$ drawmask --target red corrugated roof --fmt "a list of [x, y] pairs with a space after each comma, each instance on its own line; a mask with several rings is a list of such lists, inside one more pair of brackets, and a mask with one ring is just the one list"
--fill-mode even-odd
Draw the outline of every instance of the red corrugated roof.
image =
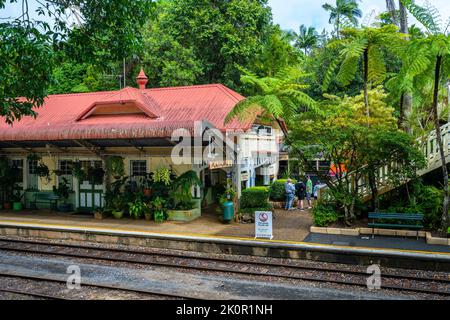
[[[216, 128], [224, 131], [228, 129], [241, 129], [246, 130], [251, 127], [251, 123], [242, 123], [236, 120], [224, 126], [224, 119], [237, 103], [245, 98], [221, 84], [195, 86], [151, 89], [142, 90], [129, 87], [118, 91], [75, 94], [52, 95], [46, 98], [44, 105], [36, 110], [38, 114], [37, 118], [26, 117], [10, 126], [0, 119], [0, 141], [51, 141], [73, 139], [102, 139], [170, 137], [174, 129], [185, 128], [193, 133], [195, 121], [207, 121]], [[98, 114], [92, 110], [98, 106], [106, 106], [115, 104], [115, 110], [120, 107], [121, 103], [135, 104], [142, 113], [133, 112], [118, 114]]]

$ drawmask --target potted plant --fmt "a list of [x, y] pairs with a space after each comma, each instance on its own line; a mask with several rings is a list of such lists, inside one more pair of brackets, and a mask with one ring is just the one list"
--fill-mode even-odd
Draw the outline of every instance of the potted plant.
[[125, 199], [124, 198], [122, 194], [117, 194], [113, 200], [112, 201], [112, 208], [113, 206], [112, 214], [116, 219], [120, 219], [123, 217], [124, 213], [124, 209], [126, 205]]
[[94, 218], [97, 220], [103, 220], [106, 216], [106, 211], [102, 208], [99, 207], [94, 210]]
[[144, 212], [145, 220], [147, 221], [151, 221], [152, 217], [151, 206], [151, 204], [146, 204]]
[[14, 190], [17, 192], [13, 192], [12, 197], [11, 195], [11, 200], [13, 204], [13, 210], [16, 211], [20, 211], [23, 209], [22, 198], [24, 197], [24, 193], [20, 191], [22, 191], [20, 187], [16, 186], [15, 185]]
[[68, 185], [68, 181], [67, 179], [63, 177], [60, 182], [58, 188], [55, 187], [57, 186], [53, 186], [53, 190], [54, 194], [58, 196], [59, 198], [63, 200], [63, 203], [58, 207], [59, 211], [64, 212], [69, 212], [73, 210], [72, 204], [68, 204], [67, 201], [69, 197], [70, 193], [70, 190]]
[[120, 156], [110, 156], [108, 157], [107, 157], [105, 162], [106, 168], [109, 174], [113, 176], [116, 180], [121, 178], [121, 177], [125, 175], [125, 173], [124, 158]]
[[153, 213], [155, 222], [160, 223], [166, 221], [168, 217], [167, 214], [167, 210], [165, 206], [166, 202], [167, 201], [160, 197], [156, 197], [152, 202]]
[[192, 191], [192, 186], [201, 186], [202, 183], [198, 176], [196, 172], [191, 170], [186, 172], [174, 180], [170, 192], [170, 197], [172, 201], [170, 204], [171, 208], [168, 212], [169, 220], [178, 221], [191, 221], [201, 216], [201, 207], [200, 203], [196, 204], [193, 200]]
[[81, 162], [77, 161], [75, 162], [73, 162], [72, 171], [72, 175], [76, 178], [81, 182], [86, 180], [87, 179], [87, 175], [83, 168], [81, 164]]
[[138, 195], [134, 201], [135, 202], [132, 202], [128, 203], [129, 207], [129, 215], [135, 219], [140, 219], [145, 213], [147, 205], [143, 200], [143, 195], [139, 194]]
[[169, 186], [172, 180], [171, 177], [171, 170], [166, 168], [159, 168], [153, 172], [153, 181], [157, 183], [161, 183], [165, 185], [165, 186]]
[[152, 184], [152, 180], [149, 173], [149, 175], [146, 176], [144, 183], [144, 190], [143, 188], [144, 195], [146, 198], [150, 198], [152, 195], [152, 188], [151, 190]]
[[48, 167], [48, 166], [41, 162], [41, 164], [40, 162], [36, 168], [36, 174], [42, 179], [46, 179], [47, 182], [50, 182], [51, 180], [50, 175], [50, 171]]

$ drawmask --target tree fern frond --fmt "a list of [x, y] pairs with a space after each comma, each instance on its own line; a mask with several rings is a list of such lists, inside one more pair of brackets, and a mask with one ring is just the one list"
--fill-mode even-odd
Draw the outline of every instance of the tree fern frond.
[[276, 95], [265, 95], [261, 100], [261, 106], [263, 110], [267, 113], [272, 115], [276, 118], [283, 118], [284, 114], [284, 109], [283, 105], [279, 99]]
[[358, 67], [358, 62], [360, 58], [360, 56], [350, 56], [345, 58], [345, 59], [342, 63], [339, 71], [336, 77], [337, 82], [342, 85], [345, 86], [349, 85], [355, 78]]
[[325, 74], [324, 80], [323, 82], [322, 89], [323, 91], [327, 91], [332, 81], [339, 63], [338, 59], [334, 59], [329, 66]]
[[265, 93], [268, 92], [269, 88], [269, 87], [265, 81], [265, 79], [260, 79], [260, 78], [249, 75], [245, 75], [241, 76], [241, 82], [244, 84], [250, 85], [257, 88], [261, 93]]
[[225, 119], [225, 125], [236, 119], [236, 118], [241, 121], [245, 121], [251, 119], [255, 114], [255, 110], [261, 110], [264, 96], [253, 96], [239, 102], [232, 110]]
[[368, 57], [369, 69], [368, 80], [374, 84], [378, 84], [382, 82], [385, 78], [386, 74], [386, 65], [384, 59], [383, 54], [379, 48], [375, 46], [370, 46], [368, 52]]
[[403, 4], [414, 17], [432, 34], [436, 34], [440, 32], [439, 24], [436, 20], [438, 13], [431, 11], [428, 9], [415, 4], [413, 0], [400, 0]]

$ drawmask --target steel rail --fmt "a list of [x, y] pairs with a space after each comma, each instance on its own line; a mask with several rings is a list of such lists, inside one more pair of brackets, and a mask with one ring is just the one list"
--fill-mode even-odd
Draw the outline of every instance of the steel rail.
[[[218, 267], [178, 264], [168, 262], [154, 261], [143, 261], [135, 258], [133, 259], [121, 257], [109, 257], [102, 255], [85, 254], [73, 252], [54, 252], [46, 250], [38, 250], [34, 249], [2, 246], [1, 242], [24, 243], [30, 245], [42, 245], [50, 247], [52, 246], [65, 249], [74, 249], [91, 250], [101, 252], [109, 252], [125, 254], [137, 254], [156, 257], [161, 256], [192, 260], [200, 260], [212, 262], [229, 263], [262, 267], [267, 268], [268, 266], [281, 267], [288, 269], [298, 269], [302, 271], [323, 272], [328, 273], [354, 275], [362, 277], [366, 279], [369, 275], [363, 272], [343, 269], [319, 268], [303, 266], [294, 266], [281, 263], [271, 262], [266, 263], [228, 259], [201, 257], [168, 253], [153, 253], [143, 252], [136, 250], [111, 249], [69, 244], [56, 244], [44, 242], [0, 239], [0, 251], [3, 250], [61, 256], [68, 257], [128, 263], [146, 265], [154, 265], [167, 267], [216, 272], [230, 273], [255, 276], [266, 276], [307, 281], [320, 282], [354, 286], [367, 287], [367, 283], [335, 279], [319, 278], [302, 275], [291, 275], [281, 274], [274, 272], [264, 272], [248, 270], [243, 271], [235, 268]], [[407, 276], [391, 274], [383, 274], [381, 278], [388, 278], [398, 280], [408, 280], [418, 282], [450, 283], [450, 279]], [[423, 293], [429, 294], [450, 296], [450, 292], [393, 285], [384, 285], [382, 289]]]
[[[103, 284], [88, 282], [82, 286], [88, 287], [105, 289], [117, 291], [123, 291], [132, 293], [145, 294], [172, 298], [190, 300], [197, 300], [200, 298], [184, 295], [178, 294], [174, 294], [158, 291], [143, 289], [129, 288]], [[39, 281], [44, 281], [58, 283], [67, 283], [67, 281], [62, 279], [57, 279], [50, 277], [31, 275], [17, 274], [6, 272], [0, 271], [0, 277], [8, 277], [13, 278], [30, 280]]]

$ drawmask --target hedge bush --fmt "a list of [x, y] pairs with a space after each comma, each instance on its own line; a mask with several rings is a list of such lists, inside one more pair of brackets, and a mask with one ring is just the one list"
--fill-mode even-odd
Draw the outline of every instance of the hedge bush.
[[252, 187], [254, 188], [249, 188], [242, 191], [242, 194], [240, 203], [240, 207], [241, 209], [250, 208], [256, 208], [265, 207], [268, 205], [269, 193], [269, 188], [267, 187]]
[[241, 208], [239, 211], [240, 214], [249, 214], [253, 216], [256, 213], [254, 212], [263, 211], [271, 211], [273, 210], [273, 206], [271, 204], [267, 204], [267, 205], [263, 207], [245, 208]]
[[[287, 179], [281, 179], [274, 182], [273, 183], [270, 187], [270, 200], [275, 201], [286, 201], [285, 185], [287, 181]], [[292, 181], [295, 185], [297, 182], [296, 180], [292, 180]]]
[[326, 227], [333, 223], [338, 221], [339, 220], [339, 216], [334, 209], [330, 207], [322, 204], [318, 204], [313, 208], [312, 212], [313, 214], [314, 225], [318, 227]]
[[424, 225], [427, 229], [434, 230], [438, 230], [441, 224], [442, 209], [444, 197], [443, 190], [432, 186], [421, 186], [417, 193], [416, 204], [411, 204], [405, 203], [406, 201], [402, 200], [395, 202], [382, 211], [394, 213], [418, 213], [424, 215]]

